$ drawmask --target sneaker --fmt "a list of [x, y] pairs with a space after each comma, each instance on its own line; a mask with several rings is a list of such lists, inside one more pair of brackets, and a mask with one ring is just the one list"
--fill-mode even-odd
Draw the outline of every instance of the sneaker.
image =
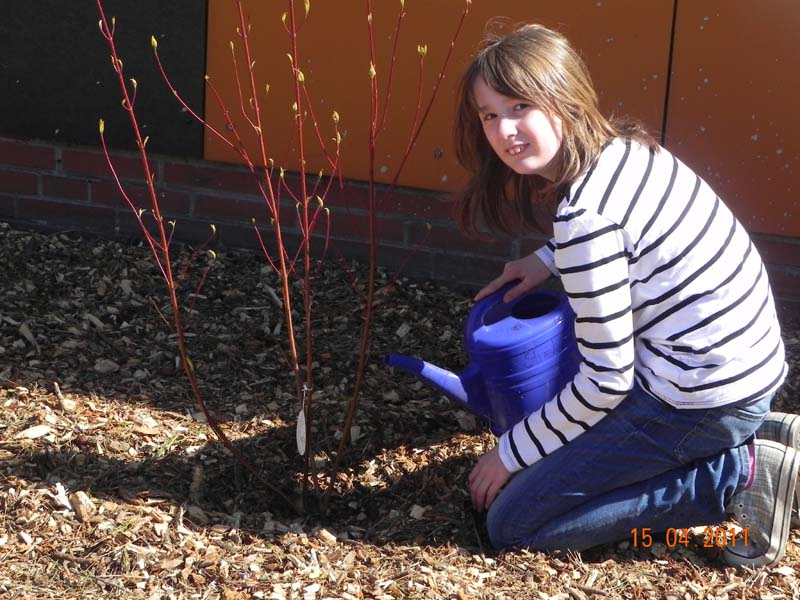
[[727, 507], [742, 528], [747, 529], [749, 545], [727, 545], [722, 552], [727, 565], [757, 567], [774, 565], [783, 558], [788, 540], [791, 505], [795, 484], [800, 466], [800, 454], [792, 448], [772, 441], [756, 439], [755, 444], [755, 468], [753, 481], [749, 487], [733, 495]]
[[[767, 416], [757, 432], [757, 437], [762, 439], [771, 440], [793, 448], [800, 451], [800, 415], [778, 412], [770, 412]], [[795, 484], [794, 501], [791, 518], [791, 526], [800, 528], [800, 515], [797, 510], [800, 505], [800, 478]]]

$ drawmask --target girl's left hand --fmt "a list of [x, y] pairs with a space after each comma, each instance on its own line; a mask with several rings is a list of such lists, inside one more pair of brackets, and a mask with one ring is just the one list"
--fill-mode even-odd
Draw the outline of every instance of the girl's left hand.
[[480, 458], [468, 477], [468, 483], [474, 508], [479, 512], [490, 507], [499, 492], [508, 480], [511, 474], [504, 466], [500, 457], [497, 446]]

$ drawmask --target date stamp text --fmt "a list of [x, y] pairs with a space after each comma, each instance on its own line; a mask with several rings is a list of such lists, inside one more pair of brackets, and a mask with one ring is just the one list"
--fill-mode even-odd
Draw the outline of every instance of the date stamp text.
[[[702, 536], [702, 546], [708, 548], [724, 548], [728, 546], [749, 546], [748, 529], [716, 527], [705, 527]], [[694, 537], [688, 529], [669, 528], [664, 532], [664, 542], [667, 547], [672, 548], [680, 545], [687, 546]], [[654, 542], [652, 528], [643, 527], [631, 529], [632, 543], [634, 547], [650, 548]]]

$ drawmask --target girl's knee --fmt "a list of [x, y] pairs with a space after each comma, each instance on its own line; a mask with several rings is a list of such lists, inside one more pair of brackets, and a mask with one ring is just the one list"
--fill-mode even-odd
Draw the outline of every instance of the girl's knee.
[[501, 509], [497, 500], [489, 510], [487, 515], [486, 522], [487, 533], [493, 547], [497, 550], [504, 550], [522, 546], [520, 533], [521, 525], [517, 520], [510, 517], [510, 511]]

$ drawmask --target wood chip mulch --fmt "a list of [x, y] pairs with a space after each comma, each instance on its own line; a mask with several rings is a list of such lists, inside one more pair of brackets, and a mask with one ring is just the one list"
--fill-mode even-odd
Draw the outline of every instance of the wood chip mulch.
[[[216, 440], [194, 405], [178, 363], [163, 284], [147, 248], [140, 241], [111, 241], [70, 233], [44, 233], [0, 225], [0, 598], [289, 599], [524, 598], [562, 600], [613, 598], [721, 599], [799, 597], [800, 530], [792, 531], [786, 559], [778, 567], [749, 571], [725, 567], [718, 548], [704, 548], [702, 529], [690, 532], [688, 545], [667, 546], [663, 535], [648, 549], [624, 540], [582, 553], [493, 552], [487, 542], [481, 517], [472, 511], [464, 482], [477, 457], [495, 442], [485, 426], [419, 381], [383, 367], [380, 357], [390, 351], [418, 356], [457, 371], [466, 366], [460, 329], [472, 302], [469, 292], [381, 273], [370, 364], [347, 458], [333, 488], [323, 496], [328, 511], [320, 510], [318, 496], [310, 495], [300, 513], [302, 461], [296, 450], [294, 382], [286, 363], [284, 326], [277, 279], [262, 257], [220, 247], [207, 281], [198, 294], [192, 293], [208, 259], [204, 254], [188, 272], [182, 294], [190, 314], [189, 345], [207, 403], [234, 444], [264, 478], [292, 498], [294, 510], [276, 497]], [[331, 258], [315, 269], [314, 469], [322, 480], [342, 432], [344, 409], [352, 389], [361, 324], [364, 267]], [[779, 304], [791, 371], [775, 407], [794, 412], [800, 411], [800, 304]], [[180, 273], [192, 249], [174, 246]]]

